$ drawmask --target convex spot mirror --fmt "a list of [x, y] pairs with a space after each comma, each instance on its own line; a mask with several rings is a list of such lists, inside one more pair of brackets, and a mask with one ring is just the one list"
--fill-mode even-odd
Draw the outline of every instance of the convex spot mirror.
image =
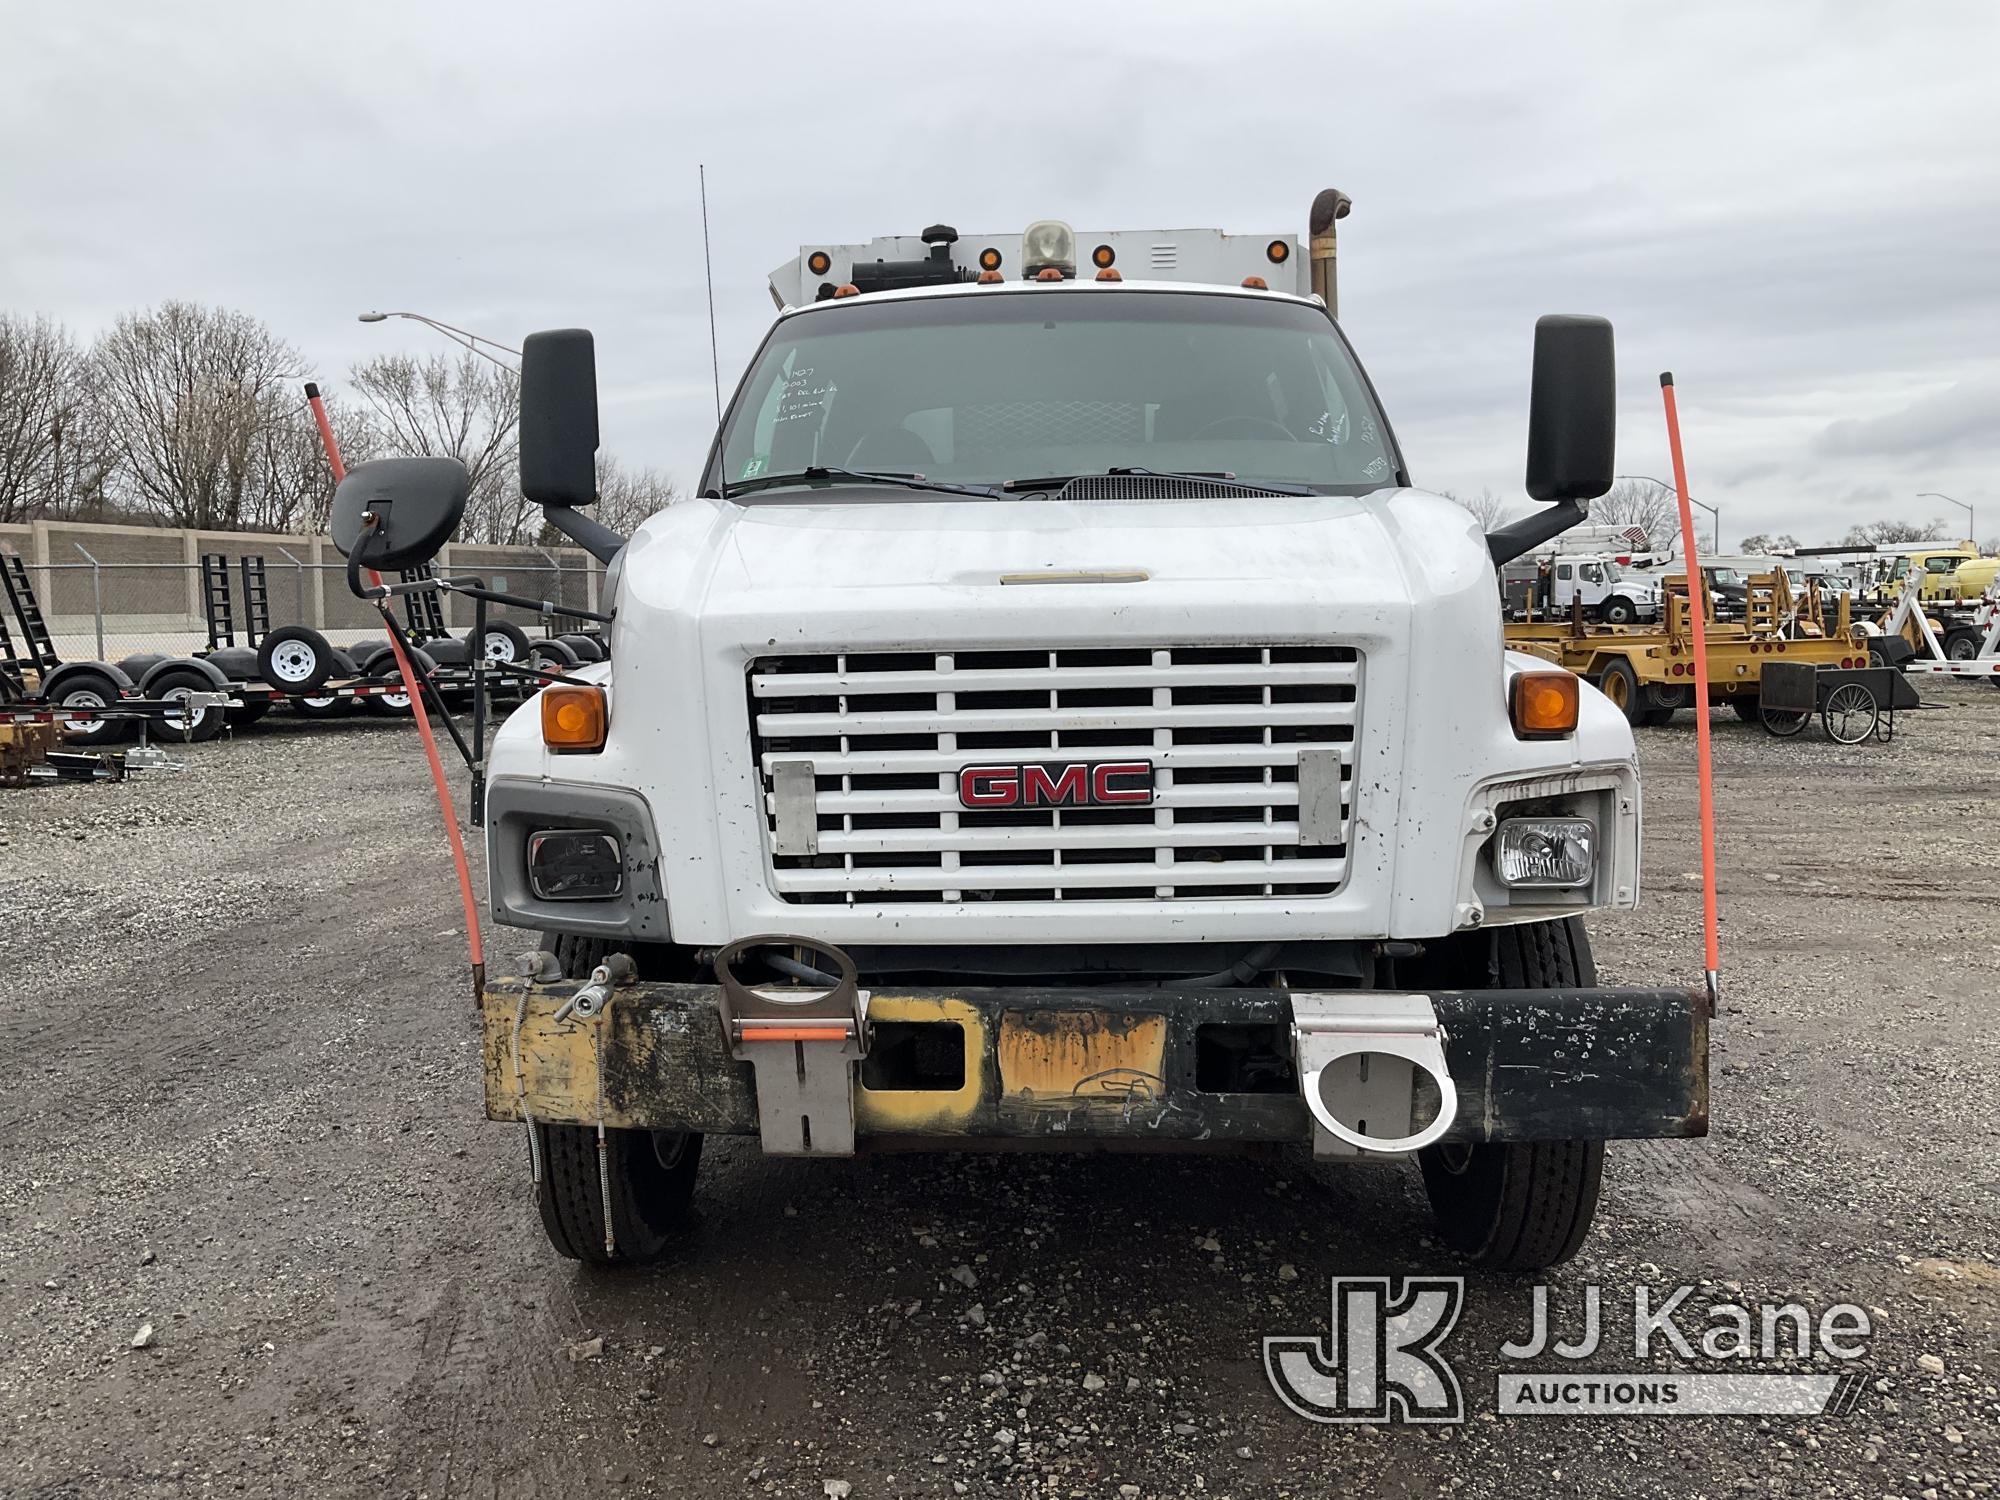
[[1613, 330], [1609, 320], [1591, 315], [1543, 315], [1536, 324], [1525, 487], [1533, 499], [1547, 502], [1588, 500], [1603, 494], [1612, 486], [1615, 466], [1616, 390]]
[[[457, 528], [469, 499], [470, 477], [462, 462], [448, 457], [405, 457], [374, 460], [352, 467], [336, 489], [331, 516], [331, 532], [337, 549], [362, 565], [382, 572], [413, 568], [432, 560]], [[377, 523], [363, 544], [364, 517], [373, 514]]]

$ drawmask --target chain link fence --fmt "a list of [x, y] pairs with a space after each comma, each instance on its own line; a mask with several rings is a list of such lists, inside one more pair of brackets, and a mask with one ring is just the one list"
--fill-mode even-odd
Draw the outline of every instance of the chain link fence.
[[[381, 638], [381, 624], [374, 608], [349, 592], [344, 563], [310, 560], [311, 546], [281, 547], [209, 554], [224, 559], [221, 579], [199, 562], [106, 561], [84, 550], [74, 561], [22, 561], [59, 660], [119, 660], [141, 652], [184, 657], [218, 644], [250, 645], [253, 631], [303, 624], [319, 630], [337, 647]], [[538, 560], [525, 561], [520, 550], [467, 547], [454, 547], [445, 576], [478, 576], [490, 587], [570, 608], [595, 608], [603, 570], [585, 558], [566, 559], [534, 548]], [[489, 619], [507, 619], [536, 635], [582, 629], [584, 622], [509, 607], [489, 606]], [[438, 600], [447, 631], [463, 636], [473, 625], [472, 602], [443, 593]], [[16, 654], [25, 652], [21, 623], [0, 597], [0, 616]], [[400, 623], [411, 624], [409, 608], [401, 600], [395, 605]]]

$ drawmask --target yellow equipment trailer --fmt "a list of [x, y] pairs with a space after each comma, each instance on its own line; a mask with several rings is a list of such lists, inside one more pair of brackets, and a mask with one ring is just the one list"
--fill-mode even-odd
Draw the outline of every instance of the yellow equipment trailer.
[[[1593, 682], [1634, 724], [1663, 725], [1679, 709], [1693, 706], [1697, 675], [1685, 577], [1668, 580], [1663, 622], [1645, 626], [1608, 626], [1590, 622], [1576, 609], [1565, 619], [1508, 622], [1505, 631], [1508, 647], [1535, 655]], [[1712, 598], [1703, 587], [1710, 704], [1729, 704], [1746, 722], [1757, 719], [1761, 674], [1766, 663], [1784, 661], [1839, 668], [1866, 667], [1869, 658], [1862, 633], [1851, 624], [1846, 596], [1840, 596], [1830, 624], [1816, 587], [1795, 594], [1783, 569], [1749, 578], [1744, 620], [1724, 622], [1715, 619]]]

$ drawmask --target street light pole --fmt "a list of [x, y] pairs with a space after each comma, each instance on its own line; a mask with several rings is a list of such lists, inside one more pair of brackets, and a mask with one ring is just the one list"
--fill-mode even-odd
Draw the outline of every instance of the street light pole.
[[1916, 498], [1939, 498], [1958, 506], [1967, 512], [1968, 520], [1968, 532], [1976, 546], [1976, 520], [1973, 506], [1965, 502], [1959, 501], [1953, 497], [1937, 492], [1919, 492]]
[[[1700, 507], [1711, 514], [1714, 524], [1714, 551], [1719, 553], [1721, 549], [1720, 508], [1696, 499], [1690, 494], [1689, 499], [1691, 504]], [[1620, 479], [1632, 479], [1645, 481], [1670, 492], [1675, 490], [1675, 486], [1653, 476], [1641, 474], [1620, 474], [1613, 477]]]
[[366, 323], [378, 323], [390, 318], [400, 318], [418, 322], [439, 332], [473, 353], [512, 373], [517, 373], [513, 367], [494, 357], [479, 346], [484, 344], [520, 359], [521, 351], [491, 339], [443, 322], [425, 315], [406, 311], [369, 311], [358, 314], [358, 321]]

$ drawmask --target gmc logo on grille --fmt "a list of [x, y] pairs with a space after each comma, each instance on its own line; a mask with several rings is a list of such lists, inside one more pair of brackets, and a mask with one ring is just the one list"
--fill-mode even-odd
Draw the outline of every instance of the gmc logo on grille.
[[960, 803], [970, 809], [981, 809], [1150, 804], [1154, 797], [1154, 767], [1149, 761], [967, 766], [959, 772]]

